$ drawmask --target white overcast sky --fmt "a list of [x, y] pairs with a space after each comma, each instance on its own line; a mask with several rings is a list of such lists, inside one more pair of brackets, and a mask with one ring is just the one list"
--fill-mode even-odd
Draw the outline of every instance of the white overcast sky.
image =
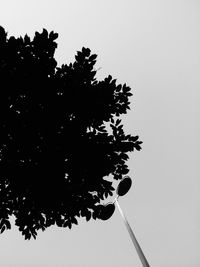
[[[27, 33], [32, 38], [35, 32], [45, 28], [49, 31], [53, 30], [59, 34], [57, 41], [58, 45], [55, 55], [58, 65], [73, 62], [75, 53], [84, 46], [90, 48], [92, 52], [98, 55], [96, 67], [101, 67], [97, 76], [100, 80], [110, 74], [120, 83], [125, 83], [132, 88], [131, 110], [124, 119], [126, 132], [138, 135], [143, 142], [142, 151], [132, 153], [128, 163], [133, 181], [133, 185], [129, 193], [120, 200], [120, 204], [149, 262], [151, 267], [200, 267], [200, 202], [199, 161], [200, 142], [199, 137], [200, 55], [200, 1], [196, 0], [67, 0], [33, 0], [7, 0], [1, 2], [0, 13], [0, 25], [4, 27], [9, 36], [21, 37]], [[62, 267], [66, 266], [79, 267], [138, 267], [142, 266], [117, 209], [109, 222], [80, 220], [79, 226], [74, 225], [73, 229], [52, 227], [43, 232], [39, 232], [36, 240], [26, 241], [16, 227], [0, 235], [0, 265], [7, 267]]]

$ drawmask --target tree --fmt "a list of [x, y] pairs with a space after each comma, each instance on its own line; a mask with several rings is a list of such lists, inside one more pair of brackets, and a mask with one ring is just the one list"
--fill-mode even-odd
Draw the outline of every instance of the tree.
[[8, 37], [3, 27], [0, 27], [0, 77], [1, 81], [0, 100], [0, 232], [12, 228], [9, 219], [11, 215], [15, 215], [15, 223], [26, 239], [35, 238], [39, 229], [44, 230], [55, 223], [60, 227], [67, 227], [71, 228], [73, 224], [78, 224], [77, 217], [85, 217], [88, 222], [91, 218], [98, 219], [100, 201], [113, 194], [112, 182], [105, 179], [109, 174], [116, 180], [121, 180], [123, 175], [129, 172], [128, 166], [125, 164], [128, 158], [127, 152], [141, 149], [138, 136], [125, 135], [119, 114], [125, 114], [129, 108], [129, 98], [132, 94], [131, 88], [126, 85], [116, 85], [116, 80], [109, 75], [102, 81], [96, 81], [94, 66], [96, 62], [97, 54], [91, 54], [90, 48], [84, 48], [76, 54], [74, 63], [66, 64], [58, 67], [53, 55], [58, 44], [54, 41], [59, 35], [51, 30], [49, 34], [45, 28], [41, 33], [36, 32], [32, 41], [26, 34], [23, 38]]

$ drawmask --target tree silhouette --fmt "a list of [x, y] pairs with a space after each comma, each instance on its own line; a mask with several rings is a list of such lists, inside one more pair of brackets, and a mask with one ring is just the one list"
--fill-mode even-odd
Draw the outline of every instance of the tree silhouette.
[[0, 232], [12, 228], [9, 219], [11, 215], [15, 215], [15, 223], [26, 239], [35, 238], [39, 229], [45, 230], [49, 226], [56, 224], [60, 227], [72, 227], [72, 224], [78, 224], [77, 217], [85, 217], [88, 222], [91, 218], [98, 219], [100, 201], [113, 194], [112, 182], [105, 179], [110, 174], [114, 180], [121, 180], [123, 175], [129, 172], [128, 167], [125, 163], [128, 158], [127, 152], [141, 149], [138, 136], [125, 135], [121, 121], [118, 117], [126, 113], [129, 108], [130, 87], [120, 84], [116, 86], [116, 80], [109, 75], [102, 81], [96, 81], [94, 66], [97, 56], [91, 53], [90, 48], [84, 48], [75, 55], [75, 62], [58, 67], [53, 55], [58, 44], [54, 41], [59, 35], [51, 30], [49, 34], [45, 28], [42, 33], [36, 32], [32, 42], [27, 34], [22, 38], [8, 37], [3, 27], [0, 27], [0, 79], [1, 83], [0, 96]]

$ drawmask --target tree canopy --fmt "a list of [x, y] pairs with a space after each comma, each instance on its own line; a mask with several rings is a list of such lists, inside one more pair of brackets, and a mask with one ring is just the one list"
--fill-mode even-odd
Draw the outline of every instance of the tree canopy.
[[54, 55], [58, 34], [51, 31], [50, 33], [45, 29], [40, 33], [36, 31], [32, 41], [27, 35], [17, 38], [12, 36], [8, 38], [4, 28], [0, 26], [0, 79], [1, 83], [0, 94], [0, 232], [11, 228], [10, 216], [14, 215], [16, 224], [26, 239], [36, 238], [38, 229], [44, 230], [52, 225], [71, 228], [73, 224], [78, 224], [77, 217], [85, 217], [88, 222], [91, 218], [98, 219], [100, 201], [113, 194], [114, 188], [107, 178], [110, 174], [113, 180], [121, 180], [123, 176], [129, 172], [126, 162], [129, 158], [127, 152], [141, 149], [139, 137], [124, 133], [122, 120], [118, 117], [122, 114], [126, 114], [130, 104], [131, 88], [126, 85], [116, 84], [116, 80], [110, 75], [101, 81], [97, 81], [95, 66], [97, 55], [91, 53], [90, 49], [84, 47], [76, 53], [74, 63], [64, 64], [58, 68]]

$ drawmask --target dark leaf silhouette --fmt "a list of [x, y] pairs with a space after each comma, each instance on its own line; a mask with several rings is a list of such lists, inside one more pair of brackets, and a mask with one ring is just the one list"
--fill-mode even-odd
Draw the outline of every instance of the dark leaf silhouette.
[[113, 203], [109, 203], [106, 205], [100, 205], [100, 209], [98, 214], [98, 218], [102, 220], [108, 220], [113, 214], [115, 210], [115, 205]]
[[84, 217], [88, 221], [92, 219], [108, 219], [114, 211], [112, 206], [106, 206], [103, 213], [101, 201], [112, 195], [115, 190], [111, 182], [105, 179], [109, 176], [114, 180], [121, 180], [123, 175], [129, 172], [128, 166], [125, 164], [128, 157], [127, 153], [135, 149], [140, 151], [142, 142], [138, 141], [138, 136], [134, 137], [124, 133], [122, 122], [117, 116], [128, 113], [129, 105], [130, 87], [123, 85], [116, 85], [116, 80], [110, 75], [101, 81], [97, 81], [94, 65], [96, 61], [97, 55], [91, 53], [91, 49], [83, 47], [76, 55], [74, 63], [64, 64], [58, 68], [54, 56], [58, 34], [43, 29], [42, 33], [36, 32], [32, 41], [27, 34], [23, 37], [17, 38], [12, 36], [8, 38], [4, 28], [0, 26], [0, 77], [1, 81], [0, 100], [0, 233], [11, 228], [10, 216], [15, 215], [15, 223], [26, 239], [36, 238], [39, 229], [43, 231], [48, 227], [55, 224], [59, 227], [67, 227], [71, 229], [73, 224], [78, 224], [78, 217]]
[[130, 177], [126, 176], [126, 178], [125, 176], [121, 182], [120, 180], [120, 182], [117, 189], [117, 194], [120, 196], [122, 196], [126, 194], [129, 190], [132, 184], [132, 181]]

